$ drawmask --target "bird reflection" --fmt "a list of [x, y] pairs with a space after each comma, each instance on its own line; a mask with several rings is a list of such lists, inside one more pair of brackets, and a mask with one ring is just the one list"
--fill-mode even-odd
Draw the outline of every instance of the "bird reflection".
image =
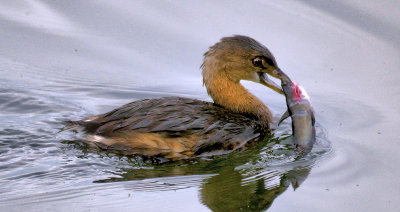
[[227, 169], [208, 179], [201, 187], [200, 194], [202, 202], [213, 211], [265, 211], [271, 206], [275, 198], [281, 194], [292, 184], [293, 188], [297, 188], [305, 179], [309, 173], [309, 169], [304, 168], [290, 171], [289, 172], [280, 174], [275, 176], [278, 181], [277, 185], [270, 181], [271, 179], [260, 178], [246, 185], [243, 185], [243, 176], [237, 171], [231, 169]]
[[[189, 163], [186, 161], [162, 164], [160, 165], [150, 165], [146, 167], [128, 169], [124, 169], [115, 177], [95, 181], [95, 183], [106, 183], [120, 181], [132, 181], [126, 184], [127, 189], [135, 191], [173, 190], [182, 189], [190, 187], [199, 187], [199, 196], [201, 202], [213, 211], [265, 211], [272, 205], [273, 201], [289, 187], [298, 188], [307, 177], [312, 167], [313, 161], [303, 161], [302, 165], [294, 165], [296, 160], [287, 163], [283, 166], [276, 165], [270, 166], [269, 161], [275, 162], [278, 160], [270, 158], [280, 154], [284, 159], [291, 156], [295, 151], [289, 147], [282, 144], [281, 140], [269, 138], [269, 141], [244, 151], [235, 153], [210, 160], [199, 160]], [[276, 148], [277, 145], [282, 148]]]

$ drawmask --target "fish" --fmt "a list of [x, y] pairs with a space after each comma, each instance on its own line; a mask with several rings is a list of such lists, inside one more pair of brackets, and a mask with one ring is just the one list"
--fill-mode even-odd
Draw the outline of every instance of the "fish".
[[315, 123], [314, 109], [311, 104], [310, 98], [305, 89], [297, 83], [291, 81], [287, 76], [286, 78], [281, 79], [281, 86], [285, 96], [288, 110], [283, 114], [278, 123], [278, 125], [290, 116], [292, 121], [292, 131], [293, 143], [298, 151], [303, 152], [310, 152], [316, 140]]

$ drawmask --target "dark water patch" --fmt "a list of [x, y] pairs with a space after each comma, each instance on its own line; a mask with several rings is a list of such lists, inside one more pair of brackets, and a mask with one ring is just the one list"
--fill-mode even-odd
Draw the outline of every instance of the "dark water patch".
[[50, 102], [47, 102], [41, 99], [36, 98], [32, 97], [29, 93], [23, 93], [19, 91], [13, 90], [15, 91], [5, 90], [0, 90], [0, 110], [2, 114], [6, 113], [31, 114], [42, 114], [53, 113], [57, 112], [60, 107], [57, 105]]
[[7, 136], [11, 136], [18, 135], [22, 133], [24, 133], [24, 131], [16, 129], [8, 128], [0, 130], [0, 135], [4, 136], [3, 137]]
[[22, 167], [30, 162], [28, 161], [23, 160], [15, 161], [15, 154], [19, 154], [23, 153], [22, 151], [20, 152], [16, 152], [12, 155], [4, 156], [3, 155], [0, 159], [4, 164], [1, 164], [0, 166], [0, 170], [6, 171], [4, 170], [10, 170], [16, 168]]

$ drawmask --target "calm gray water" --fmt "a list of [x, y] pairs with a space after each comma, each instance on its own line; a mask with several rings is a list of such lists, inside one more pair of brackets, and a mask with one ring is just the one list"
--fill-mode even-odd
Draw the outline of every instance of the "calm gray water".
[[[398, 108], [400, 100], [400, 23], [399, 2], [389, 1], [338, 1], [326, 3], [318, 0], [304, 1], [205, 1], [199, 2], [177, 1], [172, 2], [90, 1], [9, 1], [0, 1], [0, 211], [240, 211], [400, 211], [399, 129], [400, 115]], [[214, 159], [159, 165], [153, 165], [139, 159], [91, 149], [72, 133], [59, 133], [60, 121], [70, 119], [74, 120], [107, 111], [134, 100], [167, 96], [181, 96], [210, 101], [202, 84], [200, 66], [203, 52], [222, 37], [239, 34], [251, 36], [265, 45], [273, 52], [281, 69], [307, 89], [315, 108], [317, 123], [318, 140], [311, 154], [300, 160], [295, 160], [285, 138], [291, 131], [290, 121], [286, 122], [275, 130], [273, 135], [258, 145], [247, 150]], [[287, 109], [283, 97], [255, 83], [243, 82], [246, 87], [268, 105], [277, 118]]]

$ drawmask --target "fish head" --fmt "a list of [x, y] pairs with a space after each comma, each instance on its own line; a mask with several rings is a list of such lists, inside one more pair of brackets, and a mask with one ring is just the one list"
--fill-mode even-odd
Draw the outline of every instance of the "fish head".
[[296, 82], [282, 80], [281, 86], [284, 93], [286, 97], [288, 104], [294, 104], [305, 103], [310, 104], [310, 98], [308, 94], [305, 89]]
[[314, 126], [315, 120], [313, 108], [311, 104], [310, 98], [308, 94], [304, 88], [297, 83], [296, 82], [282, 81], [282, 88], [286, 97], [287, 107], [288, 105], [288, 110], [290, 115], [296, 114], [298, 116], [305, 116], [308, 118], [307, 119], [311, 120], [312, 126]]

